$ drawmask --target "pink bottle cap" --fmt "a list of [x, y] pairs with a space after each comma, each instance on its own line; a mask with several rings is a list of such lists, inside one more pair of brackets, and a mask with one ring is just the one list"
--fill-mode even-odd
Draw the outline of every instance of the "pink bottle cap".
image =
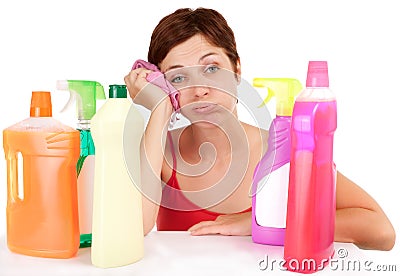
[[327, 61], [309, 61], [308, 68], [307, 78], [306, 83], [306, 87], [329, 87], [329, 83], [328, 70]]

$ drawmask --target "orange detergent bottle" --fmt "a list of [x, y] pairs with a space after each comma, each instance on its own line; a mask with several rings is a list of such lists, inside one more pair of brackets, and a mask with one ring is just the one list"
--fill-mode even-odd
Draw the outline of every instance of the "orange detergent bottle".
[[71, 258], [77, 253], [79, 246], [79, 230], [77, 198], [77, 183], [76, 166], [80, 150], [80, 136], [78, 131], [52, 118], [51, 92], [32, 92], [30, 118], [20, 122], [3, 130], [3, 144], [7, 166], [7, 243], [10, 250], [17, 253], [33, 256], [55, 258]]

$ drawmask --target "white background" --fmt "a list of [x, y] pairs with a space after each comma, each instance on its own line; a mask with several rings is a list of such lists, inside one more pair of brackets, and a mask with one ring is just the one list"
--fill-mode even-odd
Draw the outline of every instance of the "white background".
[[[100, 81], [107, 92], [109, 84], [123, 83], [123, 78], [129, 71], [134, 60], [139, 58], [146, 59], [151, 32], [162, 17], [182, 7], [196, 8], [200, 6], [214, 8], [222, 13], [235, 33], [242, 64], [242, 77], [250, 82], [255, 77], [294, 77], [305, 83], [308, 60], [328, 60], [331, 87], [338, 99], [338, 127], [335, 137], [335, 158], [338, 169], [373, 196], [388, 215], [398, 232], [400, 232], [399, 205], [399, 165], [400, 148], [399, 143], [400, 113], [400, 43], [399, 34], [400, 18], [396, 1], [381, 0], [371, 1], [317, 1], [151, 1], [75, 1], [14, 0], [0, 2], [0, 111], [0, 128], [5, 128], [28, 117], [31, 91], [42, 90], [55, 92], [55, 82], [59, 79], [83, 79]], [[5, 159], [0, 158], [0, 237], [4, 238], [5, 229], [6, 183]], [[69, 96], [52, 93], [54, 117], [73, 125], [73, 111], [65, 114], [58, 113]], [[400, 252], [399, 246], [389, 252], [366, 252], [383, 263], [392, 263]]]

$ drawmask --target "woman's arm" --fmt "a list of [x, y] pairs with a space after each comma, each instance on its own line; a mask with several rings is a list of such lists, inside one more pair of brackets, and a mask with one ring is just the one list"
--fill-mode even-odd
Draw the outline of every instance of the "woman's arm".
[[169, 119], [172, 112], [172, 107], [167, 96], [167, 102], [160, 103], [152, 112], [141, 142], [141, 168], [142, 190], [143, 226], [144, 234], [147, 235], [153, 228], [156, 222], [160, 203], [162, 190], [161, 185], [161, 172], [164, 156], [167, 128]]
[[337, 173], [336, 195], [336, 208], [335, 241], [344, 242], [351, 242], [364, 249], [389, 250], [393, 248], [395, 241], [395, 232], [393, 227], [386, 215], [376, 201], [361, 188], [354, 183], [339, 172]]
[[[351, 242], [363, 249], [390, 250], [393, 248], [395, 241], [395, 232], [393, 227], [386, 215], [374, 199], [353, 182], [338, 172], [336, 188], [336, 213], [335, 236], [335, 241], [342, 242]], [[229, 235], [251, 235], [251, 212], [246, 213], [220, 216], [214, 221], [207, 221], [201, 222], [193, 226], [189, 230], [192, 235], [218, 234]]]

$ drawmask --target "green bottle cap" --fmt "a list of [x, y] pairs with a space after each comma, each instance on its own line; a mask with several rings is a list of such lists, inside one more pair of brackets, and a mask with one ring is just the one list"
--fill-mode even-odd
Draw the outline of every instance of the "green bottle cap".
[[109, 85], [109, 98], [127, 98], [127, 90], [126, 85], [119, 85], [115, 84], [113, 85]]

